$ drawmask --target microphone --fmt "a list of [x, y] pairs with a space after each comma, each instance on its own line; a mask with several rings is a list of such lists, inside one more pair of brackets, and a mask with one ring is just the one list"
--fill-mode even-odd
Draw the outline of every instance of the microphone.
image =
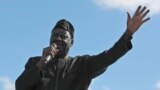
[[[47, 55], [45, 59], [45, 63], [48, 63], [53, 57], [54, 59], [54, 56], [48, 55]], [[53, 49], [57, 49], [57, 44], [55, 43], [51, 45], [52, 49], [55, 48]], [[55, 56], [57, 53], [56, 51]]]
[[47, 57], [46, 55], [45, 63], [49, 62], [52, 58], [51, 54], [50, 56], [49, 54]]

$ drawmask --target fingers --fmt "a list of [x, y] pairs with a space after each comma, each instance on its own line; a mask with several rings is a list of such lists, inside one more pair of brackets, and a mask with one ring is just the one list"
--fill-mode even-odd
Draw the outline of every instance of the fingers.
[[146, 10], [146, 6], [144, 7], [143, 8], [139, 13], [140, 14], [141, 14]]
[[146, 12], [146, 6], [142, 8], [143, 9], [139, 11], [139, 16], [140, 14], [143, 19], [149, 12], [150, 12], [148, 8]]
[[131, 17], [128, 11], [127, 13], [127, 22], [128, 24], [131, 19]]
[[[134, 16], [138, 16], [139, 15], [143, 18], [151, 11], [148, 9], [146, 7], [146, 6], [141, 9], [141, 6], [138, 6], [138, 7], [134, 15]], [[147, 11], [145, 10], [147, 9]]]
[[143, 20], [142, 23], [142, 24], [151, 19], [149, 18], [147, 18]]
[[138, 19], [142, 22], [140, 23], [143, 23], [149, 20], [151, 18], [144, 19], [144, 20], [142, 19], [146, 17], [146, 15], [151, 11], [145, 7], [147, 6], [144, 6], [141, 10], [141, 6], [138, 6], [138, 7], [133, 17], [133, 18], [137, 18]]
[[56, 55], [58, 51], [55, 47], [51, 46], [44, 48], [43, 51], [43, 57], [45, 57], [49, 55], [54, 56]]
[[143, 13], [145, 14], [142, 14], [142, 18], [144, 18], [150, 11], [151, 10], [147, 10], [147, 11]]
[[134, 15], [134, 16], [138, 15], [141, 8], [141, 6], [138, 6], [138, 7]]
[[128, 11], [127, 14], [128, 19], [131, 19], [131, 17]]
[[[141, 18], [143, 19], [150, 11], [148, 8], [146, 12], [146, 7], [142, 7], [144, 8], [140, 11]], [[149, 17], [145, 19], [142, 21], [142, 24], [151, 19]]]
[[150, 18], [149, 17], [145, 19], [146, 15], [149, 13], [149, 9], [148, 9], [145, 7], [138, 6], [138, 7], [133, 16], [132, 18], [128, 12], [127, 13], [128, 17], [127, 24], [127, 29], [128, 27], [130, 31], [134, 33], [135, 32], [136, 32], [143, 23], [147, 22]]
[[52, 56], [55, 56], [57, 54], [58, 50], [54, 47], [53, 46], [51, 51], [52, 52], [50, 52]]

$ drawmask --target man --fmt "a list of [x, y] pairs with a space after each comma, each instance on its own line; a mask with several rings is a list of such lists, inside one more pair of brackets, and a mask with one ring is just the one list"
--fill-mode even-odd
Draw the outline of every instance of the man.
[[32, 57], [29, 59], [25, 66], [25, 68], [24, 72], [20, 75], [16, 81], [16, 90], [87, 90], [92, 80], [92, 79], [101, 74], [105, 71], [107, 67], [115, 62], [128, 51], [132, 48], [131, 40], [132, 36], [144, 22], [148, 21], [150, 18], [143, 19], [145, 18], [145, 17], [149, 12], [150, 11], [145, 9], [147, 8], [139, 6], [133, 16], [132, 18], [128, 12], [128, 16], [127, 23], [127, 28], [126, 30], [120, 39], [115, 43], [113, 47], [108, 50], [106, 50], [97, 55], [92, 56], [88, 55], [79, 56], [73, 57], [68, 56], [68, 54], [69, 50], [73, 43], [74, 39], [74, 29], [71, 23], [67, 20], [63, 19], [57, 22], [51, 33], [50, 44], [50, 46], [43, 49], [43, 53], [42, 56]]

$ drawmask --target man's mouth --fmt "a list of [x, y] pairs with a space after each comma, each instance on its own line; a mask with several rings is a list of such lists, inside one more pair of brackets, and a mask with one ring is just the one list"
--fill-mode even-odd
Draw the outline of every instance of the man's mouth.
[[61, 42], [55, 42], [57, 46], [57, 48], [60, 52], [62, 50], [63, 46]]

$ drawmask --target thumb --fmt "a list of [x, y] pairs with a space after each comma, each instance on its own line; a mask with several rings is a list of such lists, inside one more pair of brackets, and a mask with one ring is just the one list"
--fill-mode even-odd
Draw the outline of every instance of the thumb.
[[130, 22], [131, 18], [130, 14], [129, 13], [128, 11], [127, 14], [127, 24]]

